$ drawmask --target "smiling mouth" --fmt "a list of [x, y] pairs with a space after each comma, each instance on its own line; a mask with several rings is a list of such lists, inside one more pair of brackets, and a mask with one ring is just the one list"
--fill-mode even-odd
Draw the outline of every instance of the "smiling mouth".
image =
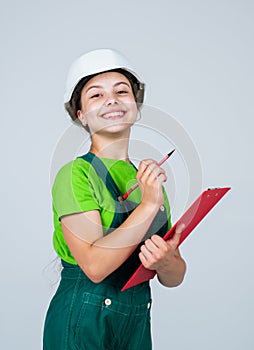
[[123, 111], [114, 111], [116, 112], [111, 112], [103, 114], [102, 117], [103, 119], [110, 120], [114, 120], [122, 118], [125, 114], [127, 112]]

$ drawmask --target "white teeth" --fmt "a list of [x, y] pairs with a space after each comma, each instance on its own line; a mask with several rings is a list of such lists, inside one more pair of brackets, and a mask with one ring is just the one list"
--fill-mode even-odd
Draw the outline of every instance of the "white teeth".
[[119, 111], [117, 112], [113, 112], [104, 114], [103, 117], [107, 119], [114, 117], [119, 117], [117, 116], [121, 117], [125, 114], [124, 113], [123, 111]]

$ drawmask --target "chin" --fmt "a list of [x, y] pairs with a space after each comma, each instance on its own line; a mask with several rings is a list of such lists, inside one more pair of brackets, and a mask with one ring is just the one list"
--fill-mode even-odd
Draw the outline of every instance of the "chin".
[[129, 130], [134, 123], [135, 122], [122, 122], [118, 121], [120, 122], [115, 122], [105, 126], [102, 128], [96, 131], [94, 131], [94, 133], [101, 134], [109, 133], [114, 134], [120, 133], [124, 132], [129, 131]]

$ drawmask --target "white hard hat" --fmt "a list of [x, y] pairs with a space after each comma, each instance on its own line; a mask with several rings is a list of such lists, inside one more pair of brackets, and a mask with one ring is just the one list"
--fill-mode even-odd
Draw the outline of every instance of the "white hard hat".
[[81, 79], [85, 77], [103, 72], [120, 68], [129, 72], [137, 79], [137, 88], [136, 99], [137, 103], [142, 104], [144, 99], [144, 89], [145, 85], [135, 71], [135, 70], [126, 58], [119, 52], [115, 50], [109, 49], [97, 49], [86, 53], [73, 62], [70, 68], [67, 78], [66, 86], [66, 90], [64, 98], [64, 103], [67, 104], [69, 103], [75, 88]]

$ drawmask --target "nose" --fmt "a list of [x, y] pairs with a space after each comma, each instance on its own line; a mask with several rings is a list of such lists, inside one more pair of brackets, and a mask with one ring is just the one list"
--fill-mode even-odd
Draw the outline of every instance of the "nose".
[[118, 103], [118, 101], [117, 96], [113, 93], [111, 93], [107, 95], [105, 101], [105, 105], [108, 106], [113, 105]]

